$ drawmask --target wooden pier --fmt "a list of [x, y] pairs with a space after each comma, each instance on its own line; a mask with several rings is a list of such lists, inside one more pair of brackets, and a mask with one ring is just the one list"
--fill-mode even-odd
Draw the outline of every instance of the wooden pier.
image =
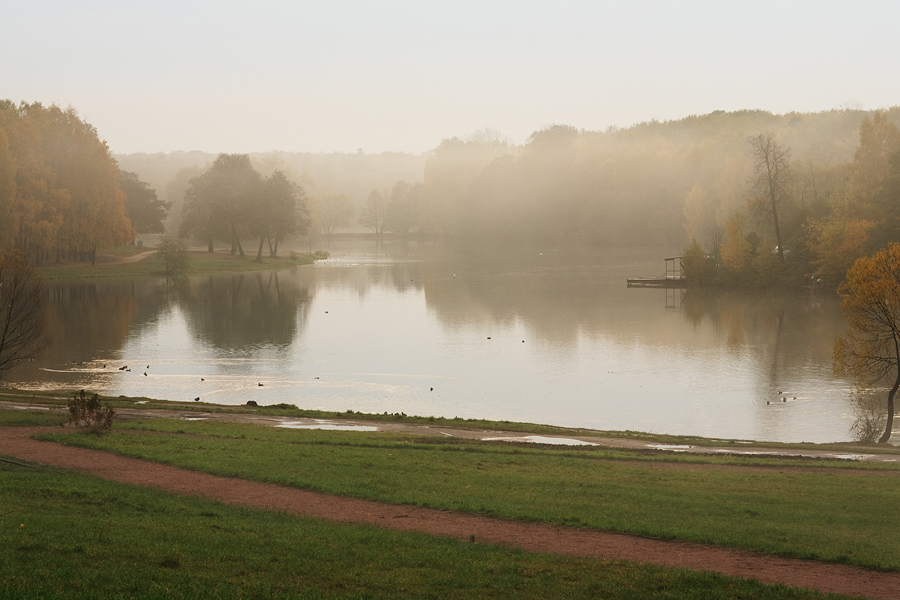
[[687, 282], [683, 275], [681, 257], [664, 258], [666, 266], [665, 275], [656, 277], [640, 277], [627, 279], [627, 287], [643, 287], [666, 288], [683, 288], [687, 287]]

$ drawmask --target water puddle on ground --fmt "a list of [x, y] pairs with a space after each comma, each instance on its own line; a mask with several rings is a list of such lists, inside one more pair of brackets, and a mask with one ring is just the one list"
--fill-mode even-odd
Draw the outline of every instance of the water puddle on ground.
[[653, 449], [676, 452], [685, 452], [693, 448], [689, 445], [656, 444], [650, 444], [646, 447]]
[[365, 432], [378, 430], [378, 428], [373, 426], [355, 425], [338, 425], [327, 421], [317, 422], [311, 424], [307, 422], [286, 422], [276, 425], [276, 427], [296, 429], [318, 429], [327, 430], [350, 431], [358, 431]]
[[523, 437], [508, 437], [482, 438], [482, 441], [498, 441], [521, 442], [558, 445], [581, 446], [597, 446], [598, 444], [570, 438], [561, 438], [538, 436], [525, 436]]

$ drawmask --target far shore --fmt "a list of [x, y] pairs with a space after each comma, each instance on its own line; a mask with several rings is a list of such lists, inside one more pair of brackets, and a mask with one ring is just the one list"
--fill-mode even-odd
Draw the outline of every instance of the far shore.
[[[129, 245], [113, 249], [107, 253], [98, 254], [96, 263], [67, 261], [62, 263], [48, 262], [38, 265], [38, 271], [44, 280], [49, 281], [141, 277], [164, 277], [165, 271], [161, 259], [155, 255], [155, 248], [144, 246], [133, 246]], [[328, 256], [326, 252], [301, 253], [287, 252], [273, 258], [266, 252], [260, 261], [256, 261], [255, 253], [245, 253], [244, 257], [221, 251], [211, 253], [199, 250], [189, 250], [189, 266], [186, 275], [201, 274], [253, 272], [289, 269], [294, 267], [311, 264]]]

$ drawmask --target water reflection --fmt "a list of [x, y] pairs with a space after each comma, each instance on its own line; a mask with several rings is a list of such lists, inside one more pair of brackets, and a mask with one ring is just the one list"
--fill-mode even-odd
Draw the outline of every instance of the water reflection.
[[214, 347], [230, 350], [252, 348], [262, 345], [288, 346], [304, 327], [311, 298], [309, 290], [304, 281], [275, 272], [252, 273], [187, 279], [177, 287], [177, 304], [185, 315], [189, 329], [194, 337]]
[[[261, 404], [294, 403], [307, 408], [517, 420], [572, 426], [789, 441], [831, 441], [847, 438], [854, 410], [845, 393], [849, 386], [830, 375], [831, 344], [844, 327], [836, 298], [795, 295], [713, 294], [687, 290], [625, 288], [626, 278], [653, 272], [672, 249], [606, 252], [577, 249], [462, 249], [433, 244], [345, 244], [336, 244], [324, 264], [288, 271], [193, 277], [172, 289], [161, 281], [109, 282], [50, 286], [48, 293], [53, 347], [46, 357], [13, 373], [12, 384], [36, 387], [87, 387], [106, 393], [242, 404], [251, 399]], [[124, 363], [139, 365], [141, 371], [119, 372]]]

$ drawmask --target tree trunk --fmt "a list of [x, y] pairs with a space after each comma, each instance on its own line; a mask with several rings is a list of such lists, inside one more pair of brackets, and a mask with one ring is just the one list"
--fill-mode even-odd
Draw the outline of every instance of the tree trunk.
[[265, 237], [261, 236], [258, 248], [258, 252], [256, 258], [255, 257], [255, 262], [262, 262], [262, 255], [264, 244]]
[[880, 443], [886, 443], [890, 440], [892, 433], [892, 428], [894, 413], [894, 398], [897, 391], [900, 386], [900, 371], [898, 371], [898, 376], [893, 386], [889, 391], [888, 398], [887, 417], [885, 431], [878, 441]]
[[781, 236], [778, 218], [776, 197], [774, 187], [770, 183], [770, 199], [775, 231], [778, 252], [779, 258], [782, 263], [784, 262], [784, 251]]
[[209, 253], [213, 253], [214, 251], [214, 243], [212, 238], [209, 238], [208, 243], [208, 251]]
[[232, 237], [232, 243], [231, 254], [234, 255], [236, 250], [238, 251], [242, 259], [245, 255], [243, 250], [242, 245], [235, 226], [233, 221], [231, 225]]

